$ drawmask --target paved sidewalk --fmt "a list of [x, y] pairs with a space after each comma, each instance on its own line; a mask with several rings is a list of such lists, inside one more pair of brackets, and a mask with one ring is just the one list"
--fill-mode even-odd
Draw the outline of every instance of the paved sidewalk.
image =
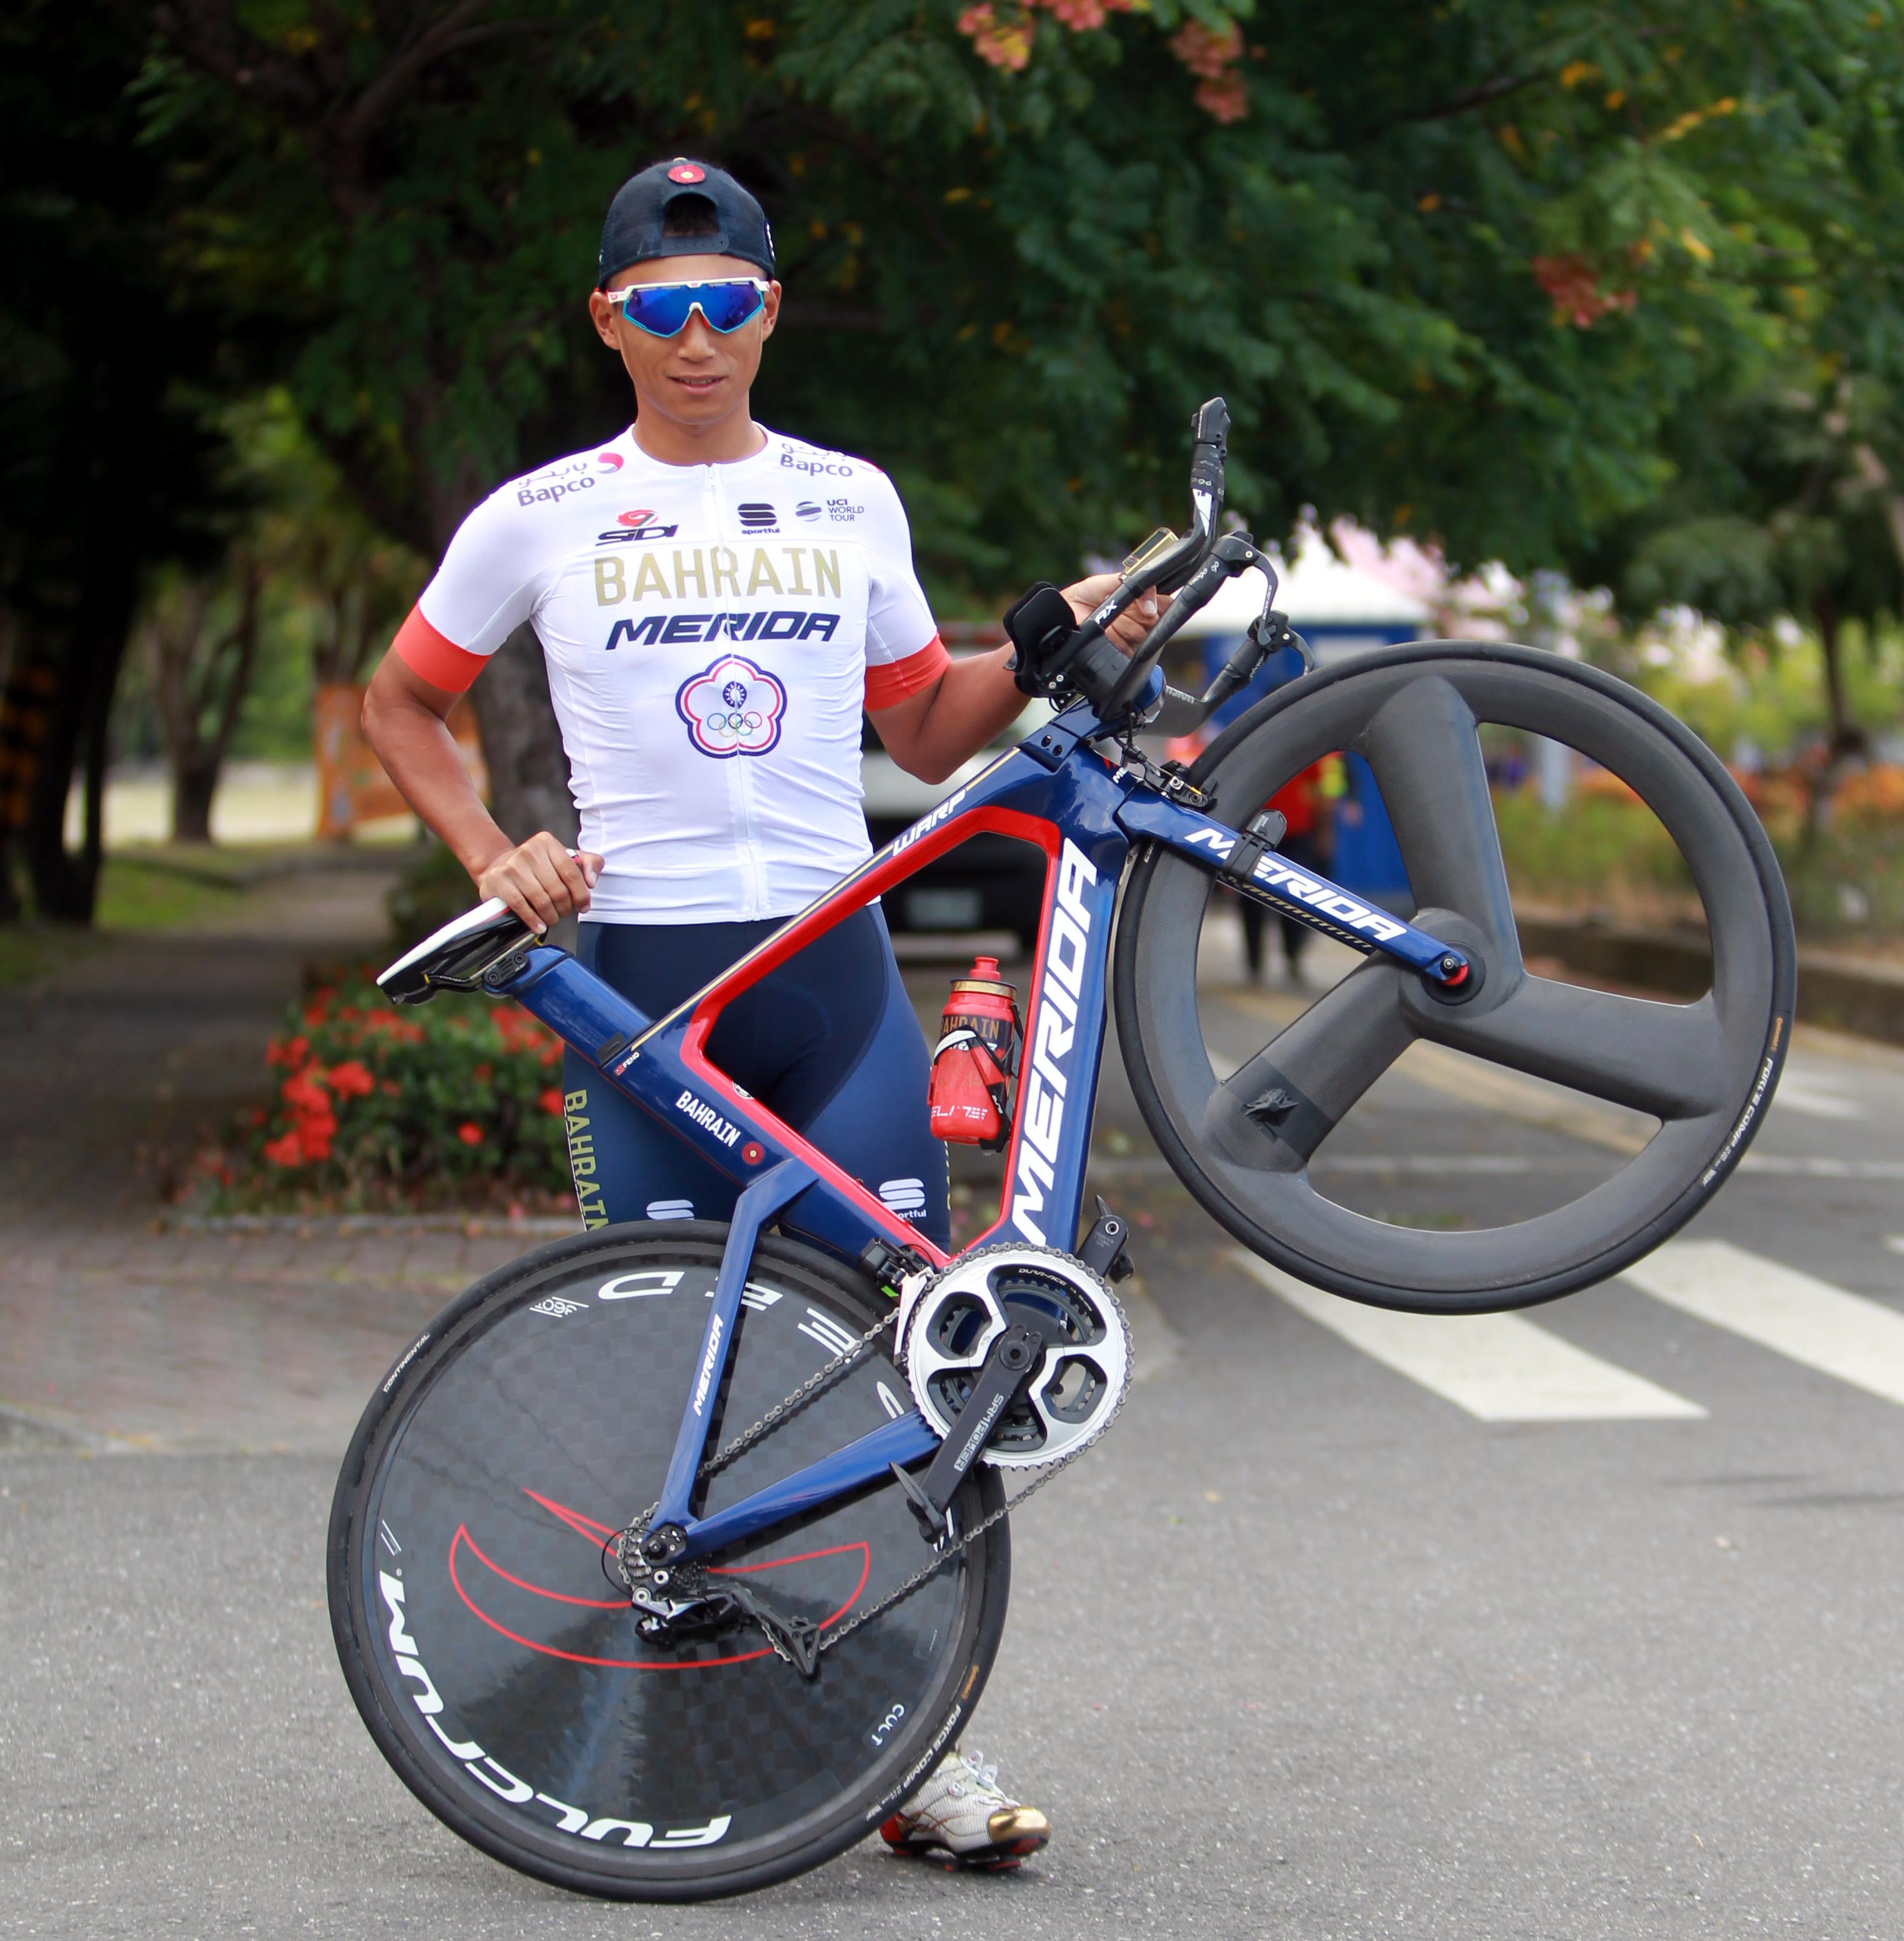
[[462, 1287], [546, 1237], [494, 1221], [462, 1233], [424, 1227], [360, 1236], [341, 1233], [334, 1222], [271, 1233], [150, 1232], [126, 1224], [59, 1238], [41, 1232], [11, 1246], [0, 1294], [0, 1404], [11, 1413], [11, 1441], [32, 1440], [35, 1432], [102, 1447], [336, 1453], [396, 1351]]
[[268, 1091], [264, 1049], [309, 964], [382, 954], [387, 874], [357, 863], [272, 882], [237, 903], [213, 931], [116, 939], [38, 987], [0, 995], [0, 1444], [73, 1439], [92, 1446], [336, 1451], [395, 1351], [459, 1288], [546, 1235], [483, 1221], [459, 1230], [425, 1221], [363, 1233], [335, 1221], [277, 1230], [215, 1233], [173, 1227], [163, 1192], [202, 1134]]

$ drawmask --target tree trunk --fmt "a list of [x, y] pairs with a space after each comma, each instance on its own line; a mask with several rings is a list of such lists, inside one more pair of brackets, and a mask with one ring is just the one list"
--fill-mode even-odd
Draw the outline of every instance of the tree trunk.
[[1841, 636], [1835, 604], [1827, 598], [1814, 604], [1814, 618], [1819, 631], [1829, 720], [1828, 757], [1833, 765], [1845, 757], [1863, 753], [1866, 746], [1866, 735], [1851, 716], [1844, 682]]
[[518, 628], [493, 657], [470, 691], [470, 702], [476, 716], [489, 784], [491, 812], [505, 833], [517, 842], [546, 830], [572, 845], [579, 825], [568, 784], [568, 766], [551, 703], [542, 648], [531, 627]]
[[[39, 914], [57, 919], [88, 924], [94, 914], [103, 845], [103, 805], [111, 705], [133, 614], [136, 586], [109, 548], [64, 640], [65, 652], [56, 660], [57, 686], [47, 715], [45, 735], [34, 755], [23, 846]], [[78, 854], [69, 853], [64, 840], [67, 801], [76, 766], [84, 765], [85, 818]]]
[[212, 806], [222, 771], [222, 762], [215, 753], [210, 760], [176, 762], [173, 777], [172, 840], [179, 843], [210, 844], [213, 839], [210, 824]]
[[25, 619], [11, 614], [6, 618], [10, 646], [4, 690], [0, 690], [0, 922], [17, 922], [23, 912], [14, 875], [15, 857], [27, 823], [36, 765], [50, 726], [51, 706], [58, 687], [57, 669], [41, 634]]

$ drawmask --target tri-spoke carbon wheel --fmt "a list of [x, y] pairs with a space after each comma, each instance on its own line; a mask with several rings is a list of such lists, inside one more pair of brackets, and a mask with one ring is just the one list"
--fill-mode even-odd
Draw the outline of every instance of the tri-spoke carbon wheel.
[[[1624, 683], [1547, 653], [1494, 643], [1429, 643], [1379, 653], [1290, 684], [1244, 716], [1204, 754], [1193, 775], [1238, 826], [1278, 788], [1328, 752], [1349, 750], [1368, 761], [1394, 826], [1422, 928], [1482, 958], [1483, 983], [1465, 1004], [1440, 1002], [1412, 973], [1379, 958], [1357, 968], [1225, 1080], [1214, 1068], [1199, 1013], [1195, 960], [1212, 877], [1189, 861], [1155, 850], [1137, 862], [1120, 920], [1114, 989], [1119, 1036], [1139, 1105], [1167, 1158], [1210, 1212], [1253, 1251], [1309, 1282], [1371, 1304], [1422, 1312], [1479, 1312], [1532, 1304], [1615, 1274], [1683, 1225], [1719, 1186], [1761, 1123], [1788, 1044], [1795, 998], [1796, 958], [1786, 891], [1763, 830], [1722, 766], [1691, 731]], [[1523, 964], [1477, 727], [1496, 723], [1570, 744], [1627, 783], [1676, 845], [1704, 908], [1714, 959], [1711, 989], [1695, 1003], [1659, 1003], [1533, 976]], [[1650, 1115], [1658, 1129], [1617, 1171], [1573, 1200], [1526, 1219], [1471, 1231], [1426, 1231], [1365, 1217], [1324, 1196], [1310, 1179], [1311, 1158], [1370, 1088], [1416, 1041], [1426, 1041]], [[1275, 1111], [1250, 1117], [1244, 1108], [1280, 1090]]]

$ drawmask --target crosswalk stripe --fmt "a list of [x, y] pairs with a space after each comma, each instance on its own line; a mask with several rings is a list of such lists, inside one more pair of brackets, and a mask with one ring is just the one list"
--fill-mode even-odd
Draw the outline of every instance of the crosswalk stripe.
[[1661, 1301], [1809, 1367], [1891, 1401], [1904, 1403], [1904, 1313], [1722, 1241], [1670, 1243], [1625, 1272], [1624, 1278]]
[[1580, 1350], [1518, 1315], [1425, 1316], [1376, 1309], [1319, 1291], [1247, 1252], [1237, 1249], [1230, 1257], [1241, 1269], [1299, 1312], [1382, 1363], [1483, 1421], [1502, 1422], [1665, 1420], [1702, 1418], [1707, 1411], [1694, 1403]]

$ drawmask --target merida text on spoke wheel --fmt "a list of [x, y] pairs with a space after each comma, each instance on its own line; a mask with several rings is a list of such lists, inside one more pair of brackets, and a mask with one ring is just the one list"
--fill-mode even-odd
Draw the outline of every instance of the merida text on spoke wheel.
[[[1789, 1043], [1795, 989], [1795, 953], [1788, 897], [1763, 829], [1721, 764], [1691, 731], [1624, 683], [1549, 654], [1492, 643], [1429, 643], [1373, 654], [1292, 684], [1243, 717], [1205, 753], [1192, 773], [1226, 821], [1240, 827], [1278, 789], [1327, 753], [1351, 750], [1368, 761], [1394, 827], [1422, 928], [1475, 958], [1480, 978], [1457, 1002], [1391, 961], [1372, 957], [1286, 1027], [1241, 1069], [1220, 1081], [1206, 1047], [1195, 972], [1211, 875], [1189, 861], [1155, 850], [1136, 865], [1120, 919], [1114, 986], [1119, 1037], [1140, 1110], [1164, 1152], [1207, 1209], [1249, 1248], [1306, 1282], [1366, 1302], [1422, 1312], [1486, 1312], [1563, 1295], [1620, 1270], [1684, 1224], [1719, 1187], [1756, 1131]], [[1545, 737], [1578, 749], [1631, 787], [1676, 845], [1704, 909], [1713, 953], [1712, 989], [1694, 1004], [1665, 1004], [1533, 976], [1523, 965], [1477, 727], [1488, 723]], [[1311, 1159], [1371, 1087], [1416, 1041], [1428, 1041], [1651, 1116], [1658, 1129], [1610, 1178], [1535, 1217], [1477, 1231], [1427, 1231], [1367, 1218], [1323, 1196], [1310, 1178]]]

